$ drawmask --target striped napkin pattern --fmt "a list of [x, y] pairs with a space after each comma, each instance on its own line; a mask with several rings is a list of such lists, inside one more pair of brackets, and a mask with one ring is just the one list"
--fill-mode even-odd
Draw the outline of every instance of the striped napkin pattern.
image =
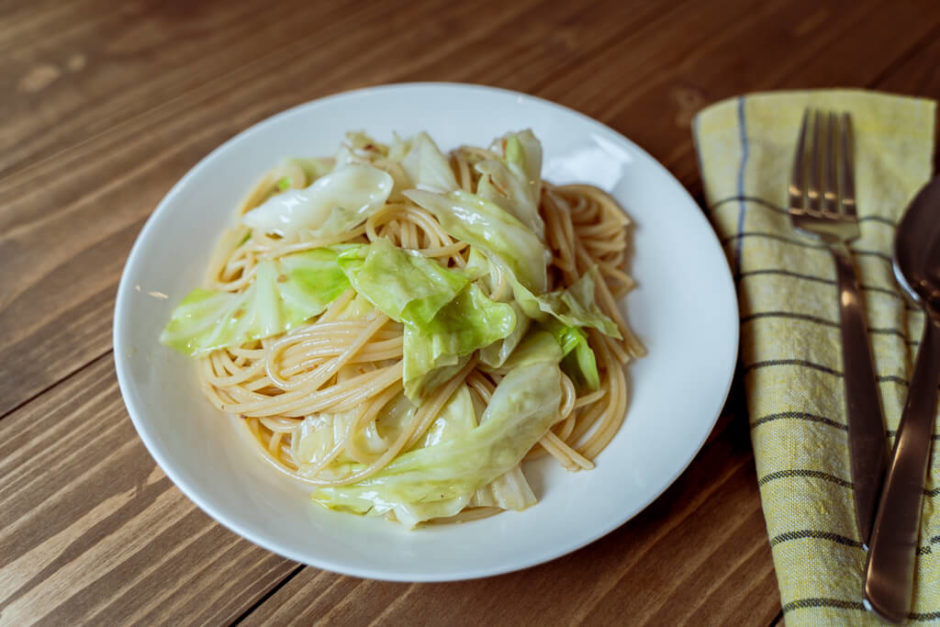
[[[861, 237], [851, 245], [860, 275], [890, 446], [897, 428], [923, 322], [919, 310], [908, 304], [894, 281], [891, 260], [895, 226], [912, 197], [930, 177], [933, 155], [935, 102], [856, 90], [822, 90], [755, 94], [721, 102], [698, 113], [693, 125], [709, 216], [726, 251], [737, 286], [740, 306], [741, 350], [738, 373], [743, 379], [761, 499], [787, 624], [879, 624], [863, 607], [862, 579], [866, 556], [855, 525], [843, 386], [838, 304], [834, 263], [828, 250], [816, 240], [793, 231], [786, 209], [786, 188], [803, 111], [807, 106], [851, 113], [856, 137], [856, 186]], [[940, 445], [936, 445], [926, 488], [911, 621], [940, 620]]]

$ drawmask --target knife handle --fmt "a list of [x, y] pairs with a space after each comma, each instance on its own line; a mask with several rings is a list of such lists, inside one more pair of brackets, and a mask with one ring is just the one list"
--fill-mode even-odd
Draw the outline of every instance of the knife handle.
[[874, 527], [865, 578], [865, 603], [881, 617], [892, 622], [900, 622], [906, 618], [910, 608], [924, 481], [927, 470], [936, 413], [938, 379], [940, 375], [940, 323], [928, 314], [925, 318], [925, 328], [899, 428]]
[[867, 546], [875, 516], [877, 501], [886, 465], [886, 437], [866, 320], [862, 304], [857, 276], [847, 247], [842, 242], [835, 242], [832, 248], [836, 263], [840, 308], [841, 338], [849, 448], [856, 518], [861, 543]]

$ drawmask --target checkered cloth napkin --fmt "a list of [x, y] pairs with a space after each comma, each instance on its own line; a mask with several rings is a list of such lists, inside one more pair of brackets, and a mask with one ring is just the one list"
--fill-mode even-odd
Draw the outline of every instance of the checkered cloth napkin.
[[[891, 259], [895, 226], [910, 200], [931, 176], [936, 102], [857, 90], [821, 90], [747, 95], [710, 106], [696, 115], [694, 130], [709, 216], [725, 249], [737, 286], [740, 306], [741, 342], [739, 373], [743, 380], [761, 498], [787, 625], [879, 623], [863, 607], [862, 579], [866, 556], [856, 528], [848, 451], [835, 268], [830, 252], [817, 241], [794, 231], [786, 211], [788, 180], [803, 111], [807, 106], [851, 113], [856, 139], [855, 172], [861, 236], [851, 246], [860, 277], [890, 445], [896, 432], [922, 327], [921, 313], [906, 301], [893, 278]], [[911, 622], [940, 620], [940, 445], [935, 445], [925, 493]]]

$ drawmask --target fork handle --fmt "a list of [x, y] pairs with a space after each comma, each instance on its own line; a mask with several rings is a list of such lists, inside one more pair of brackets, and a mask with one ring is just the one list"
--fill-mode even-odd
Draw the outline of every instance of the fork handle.
[[910, 606], [924, 482], [928, 465], [937, 399], [937, 387], [940, 374], [940, 322], [927, 314], [924, 333], [898, 431], [890, 466], [879, 506], [865, 577], [865, 598], [870, 608], [883, 618], [892, 622], [900, 622], [907, 617]]
[[848, 248], [842, 241], [835, 241], [831, 245], [836, 262], [839, 296], [845, 395], [852, 479], [854, 486], [856, 520], [861, 541], [864, 545], [868, 543], [875, 516], [877, 502], [886, 464], [886, 441], [880, 401], [866, 320], [860, 295], [860, 287]]

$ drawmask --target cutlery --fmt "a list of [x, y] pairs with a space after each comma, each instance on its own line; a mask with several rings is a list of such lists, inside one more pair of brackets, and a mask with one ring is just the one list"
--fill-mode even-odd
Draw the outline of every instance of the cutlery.
[[938, 381], [940, 377], [940, 177], [934, 179], [917, 195], [898, 225], [895, 237], [894, 269], [899, 283], [925, 311], [924, 331], [875, 521], [865, 579], [865, 604], [885, 620], [898, 623], [907, 617], [910, 606], [924, 482], [928, 464], [936, 412]]
[[854, 144], [852, 121], [848, 114], [812, 112], [807, 109], [803, 117], [789, 188], [789, 214], [795, 228], [817, 235], [829, 247], [835, 260], [840, 307], [841, 342], [850, 457], [856, 519], [861, 543], [867, 544], [874, 519], [878, 493], [886, 464], [886, 452], [884, 424], [858, 279], [847, 244], [860, 235], [856, 211], [853, 168]]

